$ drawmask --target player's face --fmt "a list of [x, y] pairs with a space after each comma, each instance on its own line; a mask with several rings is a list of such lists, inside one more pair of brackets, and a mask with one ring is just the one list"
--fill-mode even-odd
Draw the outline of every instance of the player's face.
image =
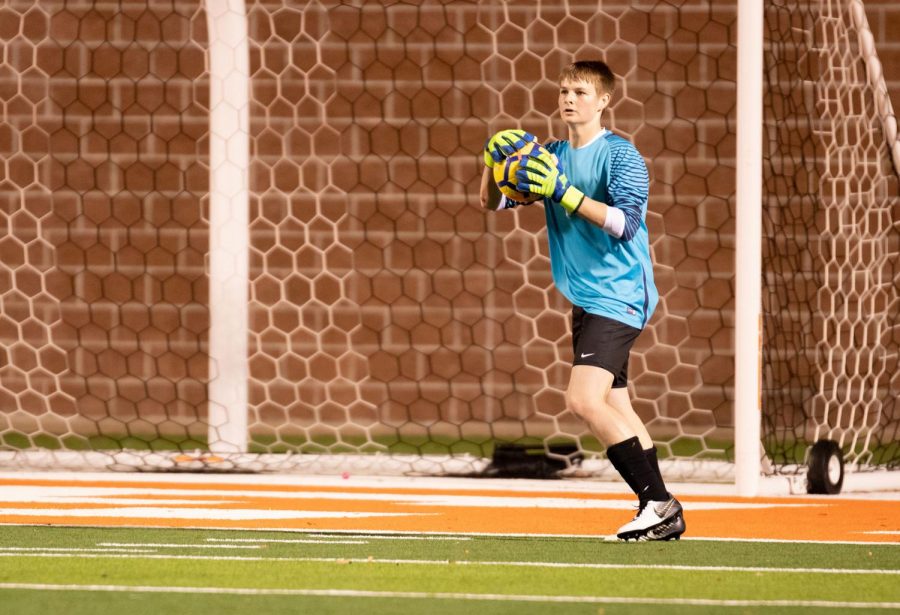
[[566, 79], [560, 83], [559, 98], [559, 109], [563, 121], [570, 125], [576, 125], [599, 121], [600, 115], [609, 103], [610, 96], [605, 93], [601, 95], [593, 84], [585, 81], [573, 81]]

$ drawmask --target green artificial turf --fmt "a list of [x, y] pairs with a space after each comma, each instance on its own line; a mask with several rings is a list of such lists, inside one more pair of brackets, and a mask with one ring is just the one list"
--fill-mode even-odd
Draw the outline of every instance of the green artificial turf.
[[[398, 534], [388, 539], [356, 534], [196, 530], [0, 526], [0, 584], [93, 585], [290, 590], [322, 590], [384, 592], [413, 592], [415, 596], [232, 595], [217, 593], [62, 591], [51, 589], [0, 589], [0, 604], [18, 614], [123, 612], [133, 615], [166, 612], [249, 612], [382, 613], [574, 613], [659, 612], [659, 605], [614, 603], [614, 598], [661, 600], [667, 612], [711, 613], [728, 605], [679, 605], [678, 600], [804, 601], [900, 603], [900, 576], [893, 574], [824, 573], [816, 570], [797, 572], [795, 568], [900, 571], [900, 545], [863, 545], [689, 541], [636, 544], [608, 543], [596, 538], [446, 537], [435, 540], [410, 539]], [[421, 592], [445, 594], [489, 594], [523, 596], [583, 596], [597, 601], [589, 603], [520, 602], [420, 596]], [[731, 606], [739, 612], [771, 612], [770, 607], [747, 604]], [[652, 566], [697, 566], [725, 568], [709, 570], [658, 568]], [[563, 564], [597, 564], [640, 567], [588, 568]], [[153, 553], [101, 552], [102, 549], [145, 549]], [[776, 612], [822, 610], [781, 605]], [[239, 542], [232, 539], [268, 540], [305, 542]], [[227, 545], [259, 548], [209, 548]], [[769, 568], [773, 570], [737, 570], [733, 568]], [[348, 541], [362, 544], [337, 544], [333, 541]], [[63, 549], [92, 549], [80, 553]]]

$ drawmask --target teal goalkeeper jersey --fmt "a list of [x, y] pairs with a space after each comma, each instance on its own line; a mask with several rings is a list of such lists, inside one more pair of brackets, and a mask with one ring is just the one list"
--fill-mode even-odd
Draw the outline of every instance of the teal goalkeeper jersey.
[[578, 149], [573, 148], [567, 140], [549, 143], [548, 149], [557, 156], [569, 181], [589, 197], [621, 210], [625, 217], [625, 228], [621, 238], [612, 237], [599, 227], [577, 215], [569, 217], [561, 205], [545, 198], [545, 204], [552, 274], [557, 288], [569, 301], [590, 313], [610, 318], [640, 329], [646, 325], [658, 302], [658, 294], [654, 281], [646, 220], [649, 185], [648, 173], [643, 158], [630, 142], [605, 130], [590, 143]]

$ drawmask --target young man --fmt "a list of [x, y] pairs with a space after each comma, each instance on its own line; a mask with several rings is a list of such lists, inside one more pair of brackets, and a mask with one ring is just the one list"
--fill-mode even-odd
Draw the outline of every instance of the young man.
[[[615, 76], [603, 61], [580, 61], [567, 66], [560, 75], [559, 112], [568, 129], [568, 140], [548, 143], [547, 152], [531, 155], [520, 162], [516, 190], [542, 196], [546, 215], [552, 274], [558, 290], [572, 302], [574, 362], [566, 394], [567, 406], [584, 420], [607, 449], [607, 457], [639, 498], [639, 511], [633, 520], [619, 529], [617, 537], [624, 540], [675, 540], [686, 530], [681, 505], [667, 491], [658, 466], [656, 450], [643, 423], [632, 408], [627, 388], [627, 368], [631, 347], [652, 314], [658, 300], [651, 263], [646, 218], [649, 184], [648, 173], [642, 157], [630, 142], [605, 130], [600, 119], [614, 92]], [[486, 167], [481, 186], [482, 207], [502, 209], [518, 205], [502, 196], [492, 180], [492, 168], [535, 137], [521, 130], [505, 130], [488, 139], [484, 154]]]

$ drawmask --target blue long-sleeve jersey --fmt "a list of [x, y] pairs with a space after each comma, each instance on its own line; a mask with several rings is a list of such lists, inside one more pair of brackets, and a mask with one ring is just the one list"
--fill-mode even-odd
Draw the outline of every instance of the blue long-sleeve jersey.
[[578, 149], [573, 148], [567, 140], [549, 143], [548, 149], [558, 157], [561, 167], [571, 183], [589, 197], [621, 210], [626, 218], [622, 238], [614, 238], [594, 224], [576, 215], [569, 217], [561, 205], [545, 198], [545, 204], [552, 273], [556, 286], [573, 304], [584, 308], [587, 312], [607, 317], [637, 328], [644, 328], [658, 302], [658, 293], [654, 282], [646, 219], [649, 185], [648, 173], [643, 158], [630, 142], [605, 130], [590, 143]]

